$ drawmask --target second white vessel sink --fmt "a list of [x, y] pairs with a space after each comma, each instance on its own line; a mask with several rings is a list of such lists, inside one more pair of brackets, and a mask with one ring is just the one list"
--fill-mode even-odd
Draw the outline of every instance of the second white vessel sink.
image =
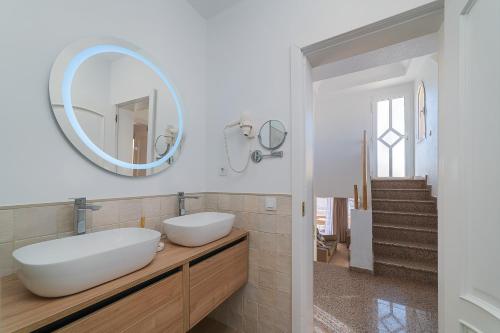
[[204, 212], [167, 219], [163, 222], [164, 230], [169, 240], [182, 246], [193, 247], [201, 246], [221, 238], [229, 234], [233, 225], [235, 217], [233, 214], [212, 212]]
[[144, 267], [154, 258], [161, 235], [158, 231], [139, 228], [121, 228], [48, 241], [26, 246], [15, 250], [13, 254], [17, 268], [17, 275], [26, 287], [35, 294], [46, 297], [54, 297], [63, 296], [79, 292], [122, 276]]

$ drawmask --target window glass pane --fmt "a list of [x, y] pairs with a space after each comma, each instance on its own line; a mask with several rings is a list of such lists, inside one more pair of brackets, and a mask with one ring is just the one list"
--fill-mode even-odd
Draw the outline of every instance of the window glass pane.
[[383, 100], [385, 101], [381, 101], [377, 102], [377, 137], [380, 137], [389, 127], [389, 101], [387, 100]]
[[398, 98], [392, 100], [392, 128], [393, 128], [401, 134], [404, 135], [405, 133], [405, 121], [404, 102], [404, 98]]
[[380, 177], [389, 177], [389, 148], [379, 141], [377, 141], [377, 176]]
[[382, 140], [386, 142], [387, 144], [391, 146], [397, 141], [400, 139], [400, 136], [395, 133], [395, 132], [391, 130], [387, 134], [382, 137]]
[[392, 159], [393, 165], [392, 167], [393, 177], [405, 177], [405, 140], [402, 140], [396, 144], [392, 149]]

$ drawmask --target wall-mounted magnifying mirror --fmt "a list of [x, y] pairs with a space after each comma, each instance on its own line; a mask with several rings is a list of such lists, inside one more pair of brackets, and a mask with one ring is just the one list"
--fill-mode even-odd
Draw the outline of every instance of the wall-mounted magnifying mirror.
[[179, 152], [183, 134], [182, 105], [177, 93], [166, 75], [146, 53], [135, 46], [120, 40], [106, 38], [81, 41], [68, 46], [57, 58], [51, 72], [50, 81], [50, 97], [53, 111], [62, 130], [70, 142], [85, 156], [98, 165], [110, 171], [126, 176], [145, 176], [160, 172], [172, 164]]
[[277, 120], [270, 120], [265, 122], [260, 129], [258, 137], [260, 143], [263, 148], [270, 150], [275, 150], [282, 146], [285, 141], [287, 134], [285, 127], [281, 121]]

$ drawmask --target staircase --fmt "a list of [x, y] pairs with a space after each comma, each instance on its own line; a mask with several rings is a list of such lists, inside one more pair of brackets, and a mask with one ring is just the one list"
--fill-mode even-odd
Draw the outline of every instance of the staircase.
[[385, 178], [372, 180], [373, 245], [375, 274], [397, 277], [437, 284], [437, 205], [436, 198], [432, 197], [430, 188], [424, 179], [400, 179]]

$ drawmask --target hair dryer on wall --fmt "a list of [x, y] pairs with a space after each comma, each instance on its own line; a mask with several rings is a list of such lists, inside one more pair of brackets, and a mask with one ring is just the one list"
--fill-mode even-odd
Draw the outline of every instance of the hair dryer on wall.
[[239, 173], [243, 173], [248, 167], [250, 160], [251, 151], [249, 142], [249, 150], [247, 160], [245, 165], [241, 169], [237, 169], [233, 167], [229, 151], [226, 129], [235, 127], [239, 126], [242, 135], [247, 138], [250, 139], [254, 138], [255, 134], [254, 127], [253, 123], [247, 113], [242, 113], [240, 119], [240, 120], [232, 122], [226, 125], [223, 130], [226, 156], [230, 169], [234, 172]]
[[253, 123], [250, 118], [248, 114], [249, 113], [242, 113], [241, 116], [240, 120], [235, 121], [230, 123], [225, 126], [225, 129], [234, 127], [239, 126], [241, 131], [242, 135], [249, 138], [253, 138], [255, 135]]

